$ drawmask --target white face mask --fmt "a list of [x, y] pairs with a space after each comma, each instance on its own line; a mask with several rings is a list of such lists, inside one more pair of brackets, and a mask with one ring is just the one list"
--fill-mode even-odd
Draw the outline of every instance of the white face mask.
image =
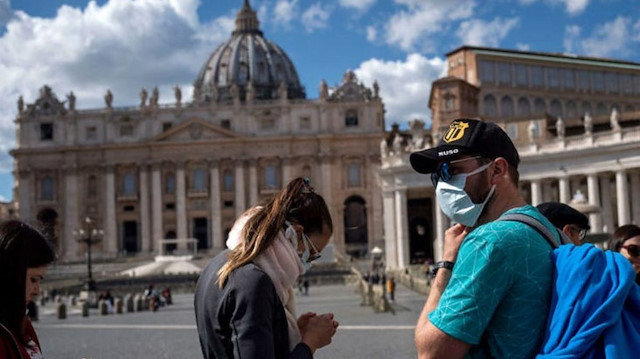
[[474, 226], [482, 212], [484, 207], [491, 197], [495, 189], [495, 185], [492, 186], [489, 193], [483, 202], [478, 204], [474, 203], [464, 190], [467, 177], [484, 171], [492, 164], [489, 163], [469, 173], [465, 173], [452, 176], [450, 180], [446, 182], [442, 180], [438, 181], [436, 189], [436, 196], [439, 204], [442, 210], [451, 220], [469, 227]]
[[[303, 238], [302, 242], [304, 246], [304, 250], [299, 258], [301, 262], [303, 269], [302, 275], [311, 268], [311, 264], [308, 260], [311, 254], [310, 249], [307, 243], [308, 238]], [[284, 222], [287, 226], [285, 233], [285, 237], [296, 247], [296, 251], [299, 253], [298, 245], [299, 243], [298, 238], [298, 234], [292, 224], [288, 221]]]

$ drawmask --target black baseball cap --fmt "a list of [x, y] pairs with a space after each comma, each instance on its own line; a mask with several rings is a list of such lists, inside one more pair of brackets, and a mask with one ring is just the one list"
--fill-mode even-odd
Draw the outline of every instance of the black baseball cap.
[[558, 202], [547, 202], [538, 205], [536, 208], [557, 228], [561, 229], [568, 224], [574, 224], [583, 229], [590, 229], [589, 221], [587, 216], [570, 206], [566, 204]]
[[453, 121], [445, 132], [437, 147], [415, 152], [410, 155], [410, 161], [414, 170], [420, 173], [432, 173], [436, 171], [439, 162], [454, 160], [464, 155], [476, 154], [491, 159], [502, 157], [512, 166], [517, 168], [519, 163], [519, 155], [512, 141], [502, 128], [493, 123], [479, 120], [462, 118]]

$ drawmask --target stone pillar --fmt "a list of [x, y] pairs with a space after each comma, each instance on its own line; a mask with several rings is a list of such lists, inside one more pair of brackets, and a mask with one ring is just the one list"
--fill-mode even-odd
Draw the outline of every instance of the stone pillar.
[[283, 189], [292, 179], [291, 168], [291, 159], [287, 157], [283, 158], [282, 159], [282, 185]]
[[31, 203], [34, 198], [36, 193], [39, 193], [36, 189], [36, 185], [34, 185], [32, 171], [23, 170], [18, 171], [19, 184], [18, 188], [19, 200], [19, 215], [22, 220], [31, 220], [35, 219], [36, 214], [31, 212]]
[[258, 204], [258, 195], [259, 185], [257, 169], [257, 163], [254, 159], [249, 162], [249, 198], [250, 206], [254, 206]]
[[398, 262], [398, 268], [404, 268], [409, 265], [409, 257], [408, 224], [407, 207], [406, 188], [396, 189], [395, 193], [396, 233], [396, 242]]
[[235, 205], [236, 217], [239, 217], [246, 209], [245, 187], [244, 172], [244, 161], [240, 160], [235, 162]]
[[178, 163], [176, 173], [176, 206], [177, 216], [176, 220], [177, 228], [177, 239], [184, 239], [189, 238], [188, 232], [187, 228], [188, 228], [186, 208], [186, 195], [185, 174], [184, 163]]
[[66, 168], [64, 172], [65, 176], [64, 207], [64, 229], [63, 236], [66, 240], [61, 241], [63, 247], [64, 257], [68, 259], [74, 258], [78, 258], [78, 244], [72, 234], [75, 229], [79, 228], [78, 197], [78, 184], [76, 170], [75, 168]]
[[559, 178], [559, 201], [562, 203], [568, 204], [570, 202], [571, 198], [570, 190], [569, 185], [569, 180], [568, 176], [563, 177]]
[[118, 251], [118, 234], [117, 229], [116, 206], [115, 175], [113, 166], [107, 166], [105, 178], [106, 189], [105, 194], [106, 195], [105, 202], [106, 206], [105, 215], [104, 236], [103, 240], [105, 244], [106, 251], [110, 254], [115, 255]]
[[542, 189], [541, 180], [537, 179], [531, 181], [531, 203], [533, 206], [537, 206], [538, 204], [542, 203]]
[[142, 252], [146, 253], [150, 252], [152, 247], [151, 243], [150, 232], [149, 204], [148, 171], [148, 166], [144, 164], [140, 166], [139, 180], [140, 186], [140, 223], [141, 227], [140, 230], [141, 236]]
[[[159, 163], [157, 163], [152, 166], [152, 192], [151, 196], [152, 200], [152, 247], [160, 245], [158, 241], [164, 238], [163, 230], [162, 201], [163, 194], [161, 182], [161, 167]], [[155, 248], [159, 252], [162, 248]]]
[[395, 225], [396, 221], [394, 194], [394, 191], [386, 190], [382, 192], [383, 198], [383, 216], [385, 243], [385, 262], [388, 268], [398, 268], [398, 258], [397, 254]]
[[325, 200], [331, 210], [333, 205], [332, 196], [332, 160], [330, 156], [323, 156], [321, 159], [321, 186], [322, 192], [321, 194]]
[[640, 173], [636, 172], [629, 173], [630, 179], [631, 193], [632, 215], [632, 223], [636, 225], [640, 225]]
[[606, 226], [606, 231], [612, 234], [615, 229], [614, 227], [613, 214], [611, 202], [610, 183], [610, 179], [609, 175], [604, 175], [600, 177], [600, 188], [602, 204], [602, 210], [603, 230], [604, 233], [604, 226]]
[[597, 174], [588, 174], [587, 177], [588, 201], [589, 204], [596, 206], [600, 208], [600, 212], [596, 213], [589, 214], [589, 220], [592, 233], [602, 233], [602, 211], [600, 201], [600, 197]]
[[628, 197], [629, 196], [627, 174], [625, 170], [621, 169], [616, 172], [616, 197], [618, 220], [618, 226], [620, 226], [631, 223], [630, 218], [629, 204]]
[[212, 237], [211, 242], [214, 250], [218, 251], [225, 248], [225, 242], [226, 238], [224, 238], [222, 228], [221, 203], [221, 197], [220, 176], [219, 167], [217, 162], [211, 162], [210, 167], [210, 185], [211, 201], [210, 205], [211, 215], [211, 227]]

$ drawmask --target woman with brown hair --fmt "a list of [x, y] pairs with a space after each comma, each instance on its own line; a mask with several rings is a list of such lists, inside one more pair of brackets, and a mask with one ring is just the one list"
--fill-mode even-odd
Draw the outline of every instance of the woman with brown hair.
[[304, 273], [328, 243], [333, 232], [333, 225], [329, 211], [323, 198], [314, 191], [307, 179], [296, 178], [265, 205], [250, 209], [237, 220], [229, 234], [227, 245], [230, 249], [217, 255], [201, 274], [196, 287], [195, 298], [195, 314], [202, 352], [205, 358], [311, 358], [316, 350], [330, 343], [338, 325], [331, 314], [306, 313], [296, 318], [293, 287], [299, 276]]
[[42, 353], [38, 339], [31, 322], [25, 314], [27, 305], [40, 291], [40, 282], [43, 278], [49, 264], [54, 261], [55, 255], [49, 244], [39, 231], [22, 222], [15, 220], [11, 220], [0, 224], [0, 287], [2, 291], [0, 298], [0, 358], [6, 359], [21, 358], [42, 358]]
[[614, 233], [608, 244], [610, 249], [620, 253], [629, 260], [636, 274], [636, 284], [640, 284], [640, 227], [632, 224], [624, 225], [618, 228]]

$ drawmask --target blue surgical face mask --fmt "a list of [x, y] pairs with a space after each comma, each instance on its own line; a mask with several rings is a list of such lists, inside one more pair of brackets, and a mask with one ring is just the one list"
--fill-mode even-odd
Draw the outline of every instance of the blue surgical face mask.
[[452, 176], [450, 180], [446, 182], [442, 180], [438, 182], [436, 189], [436, 196], [441, 209], [451, 220], [469, 227], [471, 227], [475, 225], [482, 212], [484, 207], [491, 197], [495, 189], [495, 185], [492, 186], [485, 200], [481, 203], [477, 204], [473, 202], [464, 189], [467, 177], [484, 171], [492, 164], [489, 163], [469, 173], [465, 173]]

